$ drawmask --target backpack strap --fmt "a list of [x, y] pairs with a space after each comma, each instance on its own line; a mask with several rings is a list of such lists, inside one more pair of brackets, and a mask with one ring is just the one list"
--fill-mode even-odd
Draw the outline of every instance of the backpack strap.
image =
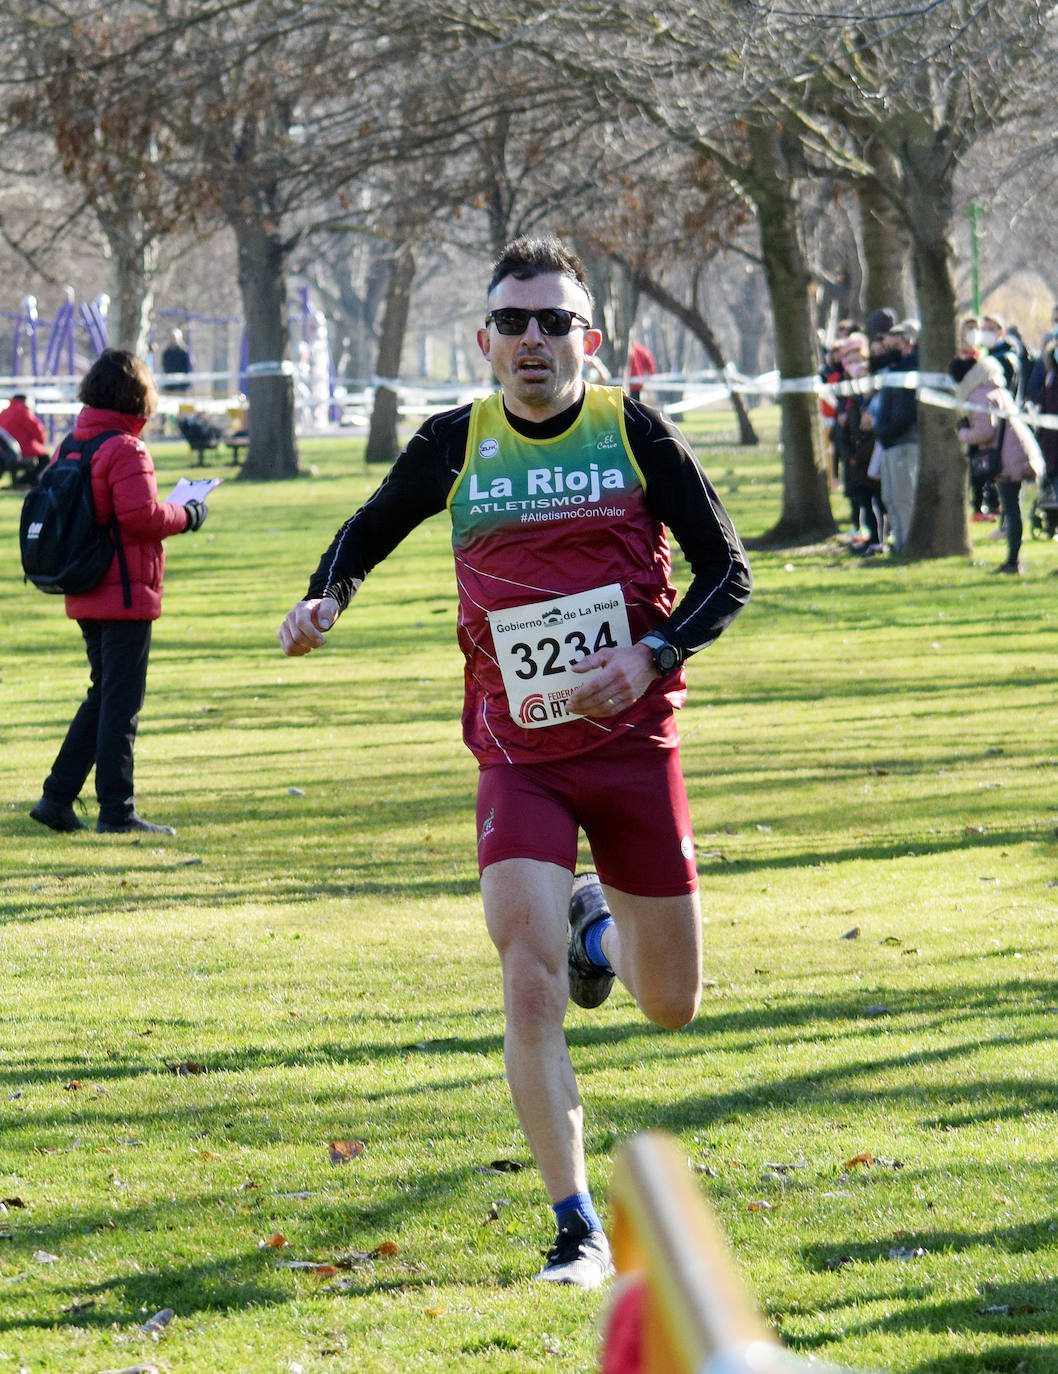
[[[126, 431], [106, 431], [87, 440], [79, 441], [75, 440], [72, 432], [62, 440], [57, 458], [68, 456], [76, 451], [80, 456], [80, 461], [90, 463], [96, 451], [106, 440], [123, 435]], [[131, 583], [126, 556], [116, 515], [113, 510], [106, 526], [114, 543], [121, 578], [123, 602], [126, 609], [132, 609], [132, 598]]]

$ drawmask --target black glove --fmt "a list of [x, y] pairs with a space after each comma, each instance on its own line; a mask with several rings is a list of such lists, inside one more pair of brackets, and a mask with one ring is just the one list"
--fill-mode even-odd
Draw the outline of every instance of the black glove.
[[188, 532], [198, 530], [205, 520], [208, 513], [206, 502], [197, 500], [189, 500], [184, 507], [188, 515], [188, 523], [186, 528]]

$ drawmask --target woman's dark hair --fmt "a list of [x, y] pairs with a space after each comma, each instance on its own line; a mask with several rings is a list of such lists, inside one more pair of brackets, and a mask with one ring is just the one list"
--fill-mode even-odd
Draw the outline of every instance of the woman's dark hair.
[[948, 375], [958, 384], [966, 377], [976, 364], [976, 359], [971, 357], [959, 356], [955, 357], [948, 365]]
[[129, 351], [108, 348], [101, 353], [80, 382], [78, 398], [83, 405], [101, 409], [107, 409], [148, 419], [154, 412], [157, 402], [157, 390], [152, 376], [145, 362]]

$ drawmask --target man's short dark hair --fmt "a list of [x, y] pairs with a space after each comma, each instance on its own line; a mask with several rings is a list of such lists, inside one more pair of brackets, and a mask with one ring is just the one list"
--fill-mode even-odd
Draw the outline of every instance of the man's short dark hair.
[[126, 350], [107, 348], [102, 352], [82, 379], [78, 391], [78, 398], [84, 405], [146, 418], [153, 414], [157, 401], [157, 393], [154, 381], [146, 364], [134, 354]]
[[518, 280], [529, 280], [539, 275], [555, 273], [571, 279], [586, 293], [590, 307], [593, 302], [582, 261], [553, 234], [540, 236], [522, 236], [508, 243], [502, 251], [494, 266], [487, 293], [488, 297], [506, 277], [511, 276]]

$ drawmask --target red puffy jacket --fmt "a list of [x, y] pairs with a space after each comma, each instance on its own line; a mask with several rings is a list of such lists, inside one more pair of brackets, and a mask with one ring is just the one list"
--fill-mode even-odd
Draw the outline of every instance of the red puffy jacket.
[[131, 585], [131, 608], [124, 605], [121, 570], [116, 556], [100, 584], [87, 594], [65, 596], [66, 614], [74, 619], [124, 620], [152, 620], [160, 617], [164, 566], [163, 538], [188, 529], [189, 516], [183, 504], [158, 502], [154, 467], [150, 452], [138, 438], [147, 420], [115, 411], [85, 407], [77, 415], [73, 433], [76, 440], [88, 440], [108, 430], [121, 430], [120, 434], [103, 442], [92, 457], [92, 486], [97, 520], [104, 524], [113, 513], [117, 517]]
[[45, 429], [43, 423], [29, 408], [25, 402], [13, 398], [7, 407], [0, 414], [0, 428], [7, 432], [20, 445], [24, 458], [39, 458], [45, 456], [48, 451], [45, 441]]

